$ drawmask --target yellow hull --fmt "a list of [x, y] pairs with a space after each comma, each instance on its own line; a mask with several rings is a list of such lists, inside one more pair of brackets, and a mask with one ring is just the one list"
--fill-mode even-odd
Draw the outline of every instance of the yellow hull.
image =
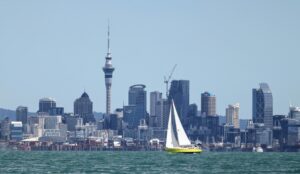
[[197, 147], [193, 148], [189, 148], [179, 147], [176, 147], [172, 148], [165, 148], [165, 151], [173, 153], [200, 153], [203, 151], [199, 148], [195, 148]]

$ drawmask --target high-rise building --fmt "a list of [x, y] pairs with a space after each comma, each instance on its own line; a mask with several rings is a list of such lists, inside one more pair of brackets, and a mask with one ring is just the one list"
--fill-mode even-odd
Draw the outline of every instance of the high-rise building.
[[16, 119], [17, 121], [21, 121], [23, 125], [24, 124], [27, 124], [28, 108], [23, 106], [19, 106], [18, 108], [17, 106], [16, 113]]
[[128, 95], [129, 95], [129, 100], [128, 102], [130, 106], [135, 106], [135, 111], [133, 126], [136, 129], [139, 124], [141, 119], [145, 119], [147, 114], [146, 108], [147, 106], [147, 95], [145, 90], [146, 86], [141, 84], [137, 84], [130, 87]]
[[252, 106], [253, 122], [256, 123], [264, 123], [264, 124], [266, 128], [270, 128], [272, 131], [273, 123], [273, 100], [272, 93], [267, 83], [260, 83], [260, 88], [252, 90]]
[[156, 114], [155, 114], [157, 117], [157, 121], [158, 127], [165, 129], [167, 129], [168, 121], [169, 112], [170, 108], [169, 100], [167, 99], [163, 99], [159, 100], [156, 104], [157, 104], [156, 109]]
[[113, 72], [115, 69], [112, 65], [112, 58], [110, 50], [110, 34], [109, 25], [108, 28], [108, 49], [107, 54], [105, 58], [106, 60], [105, 67], [104, 65], [103, 69], [105, 76], [106, 94], [106, 114], [107, 116], [110, 115], [111, 111], [111, 92], [112, 78]]
[[154, 91], [150, 93], [150, 115], [152, 116], [156, 116], [157, 105], [158, 104], [156, 103], [162, 99], [162, 93], [157, 91]]
[[11, 134], [10, 127], [10, 123], [11, 123], [8, 117], [5, 118], [5, 119], [1, 121], [1, 135], [0, 139], [5, 140], [10, 140], [10, 132]]
[[189, 107], [188, 117], [197, 117], [198, 115], [198, 108], [197, 104], [193, 103], [195, 104], [190, 104]]
[[300, 120], [300, 107], [290, 106], [289, 117], [289, 118], [294, 119]]
[[50, 98], [43, 98], [39, 100], [39, 111], [37, 112], [42, 113], [49, 113], [51, 109], [52, 108], [56, 107], [56, 101], [54, 99]]
[[240, 107], [238, 102], [237, 104], [230, 105], [229, 104], [227, 109], [226, 107], [226, 123], [229, 125], [233, 125], [234, 128], [239, 128], [239, 109]]
[[171, 83], [171, 85], [169, 95], [169, 101], [174, 100], [175, 106], [176, 107], [180, 118], [184, 126], [186, 126], [187, 122], [186, 121], [187, 116], [189, 107], [189, 81], [187, 80], [173, 80]]
[[201, 94], [201, 114], [207, 116], [214, 116], [218, 115], [216, 113], [216, 96], [211, 94], [212, 93], [206, 92], [205, 92]]
[[127, 106], [123, 106], [123, 121], [125, 122], [124, 127], [128, 128], [129, 129], [133, 129], [134, 127], [136, 112], [135, 114], [136, 110], [136, 106], [134, 105], [131, 105]]
[[93, 103], [90, 99], [87, 93], [85, 91], [81, 96], [81, 97], [75, 100], [74, 103], [74, 114], [79, 116], [84, 119], [83, 120], [84, 124], [90, 122], [95, 122], [95, 119], [93, 113]]

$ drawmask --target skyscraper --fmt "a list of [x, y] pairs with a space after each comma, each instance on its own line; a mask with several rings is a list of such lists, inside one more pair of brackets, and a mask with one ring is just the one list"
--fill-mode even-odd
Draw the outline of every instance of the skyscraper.
[[187, 80], [173, 80], [171, 83], [171, 85], [169, 95], [169, 101], [174, 100], [175, 106], [176, 107], [181, 120], [182, 121], [184, 126], [186, 126], [186, 120], [188, 112], [189, 106], [189, 81]]
[[216, 96], [211, 94], [212, 93], [206, 92], [205, 92], [201, 94], [201, 114], [207, 116], [216, 116]]
[[147, 106], [147, 95], [145, 90], [146, 86], [141, 84], [137, 84], [130, 87], [128, 95], [129, 95], [129, 100], [128, 102], [130, 106], [135, 106], [135, 114], [133, 122], [133, 127], [136, 128], [139, 124], [141, 119], [145, 119], [145, 118], [147, 114], [146, 108]]
[[16, 119], [17, 121], [21, 121], [23, 125], [24, 124], [27, 124], [28, 108], [23, 106], [19, 106], [18, 108], [17, 106], [16, 113]]
[[162, 99], [162, 93], [157, 91], [154, 91], [150, 93], [150, 115], [152, 116], [156, 116], [157, 105], [158, 104], [156, 103]]
[[39, 100], [39, 111], [37, 112], [44, 113], [49, 113], [51, 109], [51, 108], [55, 108], [56, 106], [56, 101], [54, 99], [50, 98], [43, 98]]
[[252, 102], [253, 122], [256, 123], [264, 123], [264, 124], [266, 128], [270, 128], [272, 131], [273, 123], [273, 100], [272, 93], [267, 83], [260, 83], [260, 88], [252, 90]]
[[95, 122], [95, 119], [93, 113], [93, 103], [90, 99], [87, 93], [85, 91], [81, 96], [81, 97], [75, 100], [74, 103], [74, 114], [79, 116], [84, 119], [83, 120], [84, 124], [88, 122]]
[[159, 100], [156, 104], [157, 104], [156, 109], [156, 113], [158, 124], [159, 127], [165, 129], [167, 129], [168, 121], [169, 112], [170, 108], [170, 104], [168, 99], [163, 99]]
[[288, 118], [300, 120], [300, 107], [290, 106], [289, 112], [288, 116], [290, 117]]
[[125, 122], [124, 127], [128, 128], [129, 129], [134, 129], [135, 125], [133, 124], [135, 124], [136, 110], [136, 106], [134, 105], [131, 105], [127, 106], [123, 106], [123, 121]]
[[228, 105], [228, 108], [226, 108], [226, 123], [229, 125], [233, 125], [235, 129], [236, 128], [239, 128], [239, 109], [240, 107], [238, 103], [233, 105]]
[[111, 92], [112, 78], [113, 72], [115, 68], [112, 65], [112, 58], [110, 50], [110, 33], [109, 24], [108, 26], [108, 49], [107, 54], [105, 58], [106, 60], [105, 67], [104, 65], [103, 69], [105, 76], [106, 94], [106, 115], [109, 115], [111, 112]]

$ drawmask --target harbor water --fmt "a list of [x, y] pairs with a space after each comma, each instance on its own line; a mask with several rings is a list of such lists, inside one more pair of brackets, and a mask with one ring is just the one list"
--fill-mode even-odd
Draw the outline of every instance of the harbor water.
[[38, 152], [10, 151], [0, 151], [0, 173], [74, 173], [156, 173], [231, 173], [300, 173], [300, 153], [257, 153], [235, 152], [231, 153], [227, 152], [206, 152], [199, 154], [172, 154], [164, 152], [131, 152], [127, 151], [111, 152], [106, 151], [98, 152], [66, 152], [42, 151]]

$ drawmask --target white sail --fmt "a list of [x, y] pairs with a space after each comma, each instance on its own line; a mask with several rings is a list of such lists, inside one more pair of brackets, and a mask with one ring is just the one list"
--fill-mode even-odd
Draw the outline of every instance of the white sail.
[[168, 122], [167, 134], [166, 143], [166, 147], [169, 148], [178, 147], [178, 143], [174, 134], [172, 123], [172, 110], [170, 107], [170, 110]]
[[180, 120], [174, 104], [174, 101], [172, 101], [173, 108], [174, 112], [175, 122], [177, 132], [178, 142], [179, 146], [187, 146], [191, 145], [191, 143], [186, 134], [184, 130]]

